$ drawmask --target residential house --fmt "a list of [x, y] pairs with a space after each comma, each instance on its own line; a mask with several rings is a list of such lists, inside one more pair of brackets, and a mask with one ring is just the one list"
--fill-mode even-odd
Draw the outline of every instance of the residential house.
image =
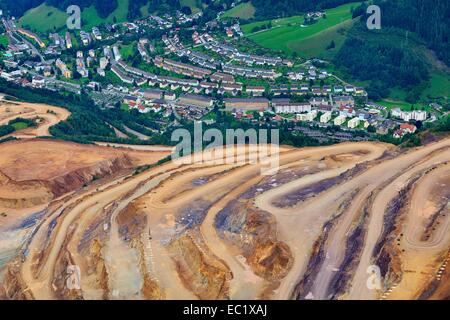
[[341, 125], [345, 122], [347, 117], [345, 116], [347, 115], [340, 115], [334, 119], [334, 125], [338, 125], [337, 126]]
[[347, 96], [334, 96], [333, 99], [334, 105], [337, 107], [348, 106], [353, 108], [355, 106], [355, 102], [353, 97], [351, 96], [345, 95]]
[[323, 123], [327, 123], [331, 120], [331, 116], [332, 116], [331, 112], [326, 112], [322, 114], [320, 118], [320, 122]]
[[254, 96], [259, 96], [263, 95], [265, 91], [265, 87], [263, 86], [247, 86], [246, 88], [246, 92]]
[[357, 117], [353, 118], [348, 121], [348, 127], [351, 128], [355, 128], [359, 125], [360, 121], [361, 120]]

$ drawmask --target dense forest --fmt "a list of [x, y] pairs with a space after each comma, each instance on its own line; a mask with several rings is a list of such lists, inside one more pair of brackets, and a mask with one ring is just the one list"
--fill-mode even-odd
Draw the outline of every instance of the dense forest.
[[375, 37], [369, 41], [355, 37], [350, 37], [345, 42], [343, 46], [334, 59], [334, 63], [339, 66], [344, 68], [352, 77], [365, 81], [370, 81], [368, 88], [369, 97], [376, 100], [386, 97], [389, 93], [389, 89], [395, 87], [410, 88], [410, 93], [407, 99], [411, 102], [415, 102], [420, 94], [414, 89], [424, 81], [429, 80], [429, 74], [427, 66], [423, 59], [408, 47], [404, 47], [394, 42], [379, 39]]
[[417, 34], [426, 41], [429, 47], [434, 50], [440, 59], [450, 66], [450, 1], [446, 0], [406, 0], [386, 1], [376, 0], [374, 3], [380, 6], [382, 14], [382, 25], [386, 26], [399, 28], [413, 32]]
[[353, 78], [364, 81], [369, 81], [368, 91], [370, 99], [378, 99], [387, 97], [391, 89], [398, 87], [409, 92], [405, 99], [411, 103], [415, 103], [419, 100], [423, 87], [423, 83], [429, 79], [429, 59], [416, 47], [422, 43], [435, 52], [437, 57], [449, 66], [449, 34], [450, 30], [449, 1], [445, 0], [438, 0], [433, 2], [425, 0], [412, 0], [375, 1], [381, 8], [381, 30], [367, 30], [366, 23], [368, 16], [366, 12], [367, 3], [354, 10], [354, 17], [361, 15], [360, 21], [354, 25], [346, 40], [332, 62]]

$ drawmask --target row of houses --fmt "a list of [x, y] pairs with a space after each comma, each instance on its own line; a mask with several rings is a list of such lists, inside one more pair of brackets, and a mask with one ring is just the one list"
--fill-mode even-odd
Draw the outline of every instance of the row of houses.
[[185, 56], [192, 62], [205, 68], [212, 69], [217, 69], [221, 66], [221, 62], [206, 54], [201, 52], [195, 51], [188, 49], [182, 51], [178, 54], [181, 56]]
[[288, 99], [273, 99], [272, 102], [272, 106], [273, 106], [276, 113], [300, 113], [307, 112], [311, 111], [311, 107], [312, 107], [311, 103], [305, 102], [292, 102]]
[[114, 64], [111, 68], [111, 71], [123, 82], [129, 84], [134, 84], [134, 78], [131, 77], [126, 74], [128, 73], [124, 72], [121, 68], [119, 68], [118, 64]]
[[[165, 34], [162, 39], [166, 46], [166, 50], [170, 52], [174, 53], [180, 57], [185, 56], [192, 62], [203, 67], [204, 68], [213, 69], [213, 70], [217, 69], [221, 66], [221, 62], [208, 55], [204, 53], [185, 48], [179, 40], [178, 36], [176, 35], [172, 38], [168, 38]], [[198, 33], [194, 32], [193, 39], [197, 39], [199, 42]], [[194, 36], [197, 35], [197, 38]]]
[[[140, 69], [129, 66], [121, 60], [117, 64], [127, 73], [136, 77], [136, 84], [142, 84], [147, 83], [152, 86], [158, 86], [163, 89], [167, 89], [176, 90], [180, 88], [185, 92], [192, 91], [197, 94], [202, 92], [209, 94], [216, 90], [218, 94], [229, 94], [233, 96], [237, 96], [243, 92], [255, 97], [262, 96], [267, 89], [263, 86], [253, 86], [249, 85], [245, 87], [241, 84], [235, 82], [235, 78], [229, 74], [221, 72], [217, 72], [209, 76], [211, 82], [205, 81], [200, 82], [198, 79], [184, 79], [167, 76], [162, 76], [149, 73]], [[292, 85], [289, 87], [285, 85], [270, 88], [270, 92], [275, 96], [292, 94], [297, 95], [301, 95], [315, 92], [315, 87], [310, 89], [308, 84]], [[336, 107], [347, 106], [353, 108], [355, 103], [353, 96], [349, 95], [336, 95], [331, 98], [331, 104], [338, 106]], [[329, 104], [329, 100], [322, 94], [320, 95], [316, 94], [317, 97], [311, 100], [314, 105], [325, 105]], [[186, 65], [169, 59], [169, 65], [175, 65], [179, 66]], [[323, 92], [330, 92], [331, 87], [324, 86], [323, 88], [318, 87]], [[123, 82], [129, 83], [130, 79], [120, 75], [120, 79], [127, 79]], [[163, 62], [168, 60], [160, 58]]]
[[205, 48], [230, 59], [233, 59], [241, 63], [252, 66], [255, 65], [270, 65], [275, 66], [285, 64], [283, 65], [292, 66], [293, 64], [291, 61], [285, 60], [279, 57], [270, 57], [254, 55], [240, 52], [237, 48], [226, 44], [215, 41], [211, 41], [203, 43]]
[[[227, 99], [224, 99], [225, 109], [235, 113], [240, 113], [248, 111], [268, 111], [271, 105], [276, 113], [295, 113], [295, 119], [298, 121], [310, 122], [315, 120], [321, 111], [322, 113], [319, 119], [320, 123], [328, 123], [332, 118], [332, 107], [328, 105], [321, 105], [315, 106], [308, 102], [290, 102], [289, 99], [275, 99], [270, 102], [268, 99], [264, 98], [242, 99], [238, 98], [231, 98]], [[354, 117], [347, 121], [347, 126], [353, 129], [359, 126], [362, 120], [358, 117]], [[342, 125], [348, 120], [348, 116], [340, 113], [334, 120], [335, 125]], [[365, 120], [365, 128], [370, 124]]]
[[234, 76], [241, 76], [251, 78], [260, 78], [273, 80], [281, 76], [281, 74], [272, 69], [259, 69], [240, 66], [228, 64], [229, 65], [224, 65], [222, 69], [224, 73], [228, 73]]
[[[310, 102], [292, 102], [287, 99], [274, 99], [271, 101], [265, 98], [228, 98], [224, 100], [225, 109], [232, 112], [236, 115], [243, 114], [247, 111], [269, 111], [271, 105], [276, 113], [296, 113], [295, 120], [309, 122], [317, 120], [323, 124], [329, 123], [332, 119], [332, 111], [330, 105], [323, 105], [315, 106]], [[135, 94], [138, 96], [127, 96], [124, 101], [141, 112], [147, 112], [150, 110], [160, 110], [161, 106], [170, 104], [179, 107], [193, 107], [201, 109], [213, 107], [214, 101], [212, 98], [194, 94], [182, 94], [177, 100], [173, 93], [166, 91], [155, 89], [141, 89]], [[348, 114], [340, 112], [333, 120], [332, 123], [337, 126], [341, 126], [345, 124], [349, 129], [355, 129], [361, 125], [366, 128], [375, 121], [370, 121], [360, 114]], [[400, 138], [409, 133], [415, 133], [416, 127], [410, 124], [401, 124], [399, 129], [394, 132], [394, 137]], [[317, 119], [320, 111], [322, 113], [319, 119]], [[152, 108], [145, 107], [150, 104]], [[394, 127], [394, 123], [389, 127]]]
[[154, 64], [159, 67], [167, 71], [169, 71], [186, 76], [198, 79], [202, 79], [207, 76], [209, 76], [212, 72], [208, 69], [198, 67], [191, 65], [176, 61], [170, 59], [166, 59], [160, 56], [156, 56], [154, 60]]
[[[325, 96], [333, 93], [338, 94], [344, 94], [349, 92], [343, 90], [341, 86], [334, 86], [334, 88], [329, 85], [324, 85], [323, 87], [317, 86], [313, 86], [310, 88], [309, 84], [293, 84], [289, 86], [285, 84], [277, 86], [271, 86], [270, 91], [275, 95], [302, 95], [311, 94], [317, 96]], [[351, 91], [354, 95], [365, 95], [365, 90], [362, 88], [357, 88]], [[341, 98], [337, 98], [338, 100]]]
[[236, 82], [234, 76], [221, 72], [217, 72], [210, 76], [210, 80], [214, 82], [230, 84], [234, 84]]
[[151, 59], [148, 52], [146, 48], [146, 46], [148, 43], [148, 39], [140, 39], [137, 45], [138, 51], [142, 58], [145, 62], [150, 63], [151, 61]]
[[[203, 92], [209, 94], [216, 90], [218, 94], [229, 94], [233, 96], [236, 96], [245, 91], [247, 94], [257, 97], [258, 96], [262, 96], [265, 91], [265, 86], [246, 86], [245, 90], [243, 85], [235, 82], [234, 76], [229, 75], [221, 72], [217, 72], [210, 76], [211, 82], [206, 81], [200, 82], [196, 79], [184, 79], [165, 76], [161, 76], [149, 73], [140, 69], [129, 66], [121, 60], [117, 64], [128, 73], [134, 76], [137, 76], [136, 82], [139, 84], [145, 84], [148, 80], [148, 84], [152, 86], [158, 86], [163, 89], [169, 88], [172, 90], [176, 90], [180, 88], [186, 92], [193, 90], [195, 94]], [[336, 97], [339, 104], [354, 105], [354, 100], [352, 96]], [[283, 87], [277, 90], [271, 87], [272, 92], [276, 96], [280, 90], [284, 93], [295, 92], [295, 85], [289, 90]], [[317, 98], [316, 100], [321, 104], [328, 104], [328, 100], [325, 98]], [[301, 92], [309, 93], [308, 84], [300, 88]], [[121, 74], [121, 79], [125, 78]], [[128, 78], [126, 83], [130, 83]]]

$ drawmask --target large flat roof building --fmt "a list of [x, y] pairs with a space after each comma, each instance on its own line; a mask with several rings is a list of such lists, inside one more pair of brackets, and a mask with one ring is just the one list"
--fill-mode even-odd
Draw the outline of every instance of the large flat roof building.
[[179, 101], [178, 99], [179, 104], [185, 105], [189, 105], [203, 107], [212, 107], [214, 102], [212, 98], [206, 96], [191, 94], [184, 94], [180, 96]]
[[236, 110], [268, 110], [269, 108], [269, 100], [265, 98], [255, 98], [251, 99], [235, 98], [227, 98], [225, 99], [224, 100], [225, 104], [225, 108], [229, 111]]

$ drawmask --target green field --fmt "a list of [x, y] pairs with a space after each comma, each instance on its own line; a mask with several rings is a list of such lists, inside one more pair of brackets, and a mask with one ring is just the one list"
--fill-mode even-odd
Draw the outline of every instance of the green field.
[[4, 35], [0, 35], [0, 46], [4, 47], [3, 48], [3, 49], [0, 49], [0, 56], [3, 56], [4, 54], [4, 48], [6, 50], [7, 47], [9, 42], [8, 39], [8, 37]]
[[[316, 35], [298, 42], [292, 42], [291, 47], [292, 51], [296, 52], [300, 57], [307, 58], [315, 57], [327, 60], [332, 60], [332, 59], [342, 46], [346, 38], [348, 32], [356, 21], [357, 20], [349, 20], [321, 32]], [[335, 44], [335, 48], [327, 48], [333, 40]]]
[[149, 3], [147, 3], [147, 4], [140, 8], [141, 17], [142, 16], [144, 17], [149, 15], [150, 14], [149, 11]]
[[402, 110], [406, 111], [410, 111], [414, 108], [415, 109], [428, 109], [426, 108], [428, 107], [423, 104], [417, 103], [419, 104], [412, 104], [407, 102], [401, 101], [385, 100], [383, 100], [376, 103], [385, 107], [390, 110], [395, 108], [399, 108]]
[[433, 73], [429, 82], [425, 89], [422, 93], [422, 98], [441, 98], [448, 99], [450, 96], [450, 75], [442, 73]]
[[24, 129], [28, 127], [28, 125], [24, 122], [16, 122], [11, 125], [16, 131]]
[[[31, 29], [33, 31], [44, 33], [51, 31], [53, 31], [65, 29], [68, 16], [66, 13], [58, 9], [42, 3], [40, 6], [29, 10], [20, 18], [19, 23], [22, 27]], [[100, 18], [94, 6], [90, 6], [82, 11], [82, 29], [86, 30], [90, 30], [93, 26], [97, 26], [103, 22], [107, 22], [112, 23], [115, 17], [118, 22], [126, 21], [128, 10], [128, 4], [129, 0], [118, 0], [118, 7], [105, 19]]]
[[0, 35], [0, 45], [2, 45], [6, 47], [7, 45], [8, 47], [9, 40], [8, 42], [8, 37], [5, 35]]
[[56, 8], [47, 5], [44, 3], [39, 6], [35, 8], [28, 10], [25, 14], [20, 20], [19, 23], [22, 27], [32, 29], [30, 30], [41, 32], [51, 31], [60, 29], [65, 26], [68, 15], [60, 10]]
[[229, 9], [220, 17], [225, 18], [232, 18], [249, 19], [254, 17], [255, 9], [251, 2], [249, 1], [250, 2], [241, 3], [233, 8]]
[[126, 104], [122, 103], [120, 107], [121, 110], [125, 112], [129, 112], [130, 110], [129, 111], [129, 106]]
[[126, 60], [131, 56], [133, 55], [134, 51], [134, 49], [135, 43], [124, 45], [123, 43], [120, 47], [120, 53], [123, 59]]
[[[287, 18], [263, 21], [252, 23], [242, 26], [243, 31], [247, 37], [259, 45], [275, 50], [280, 50], [289, 53], [296, 51], [301, 51], [303, 41], [310, 40], [309, 46], [311, 51], [320, 51], [324, 49], [316, 46], [314, 42], [320, 42], [317, 38], [320, 34], [326, 36], [330, 39], [338, 32], [339, 28], [347, 26], [352, 17], [351, 8], [357, 6], [359, 2], [354, 3], [346, 4], [332, 9], [326, 10], [326, 18], [322, 18], [317, 22], [311, 25], [306, 26], [302, 26], [304, 20], [303, 16], [295, 16]], [[269, 24], [270, 21], [272, 25], [272, 29], [252, 33], [253, 28]], [[327, 46], [330, 43], [321, 41]]]
[[200, 11], [200, 9], [202, 6], [202, 2], [199, 0], [180, 0], [180, 3], [181, 7], [186, 6], [191, 8], [192, 13], [196, 13]]
[[105, 73], [106, 81], [107, 79], [108, 83], [111, 83], [115, 85], [124, 85], [124, 84], [117, 75], [110, 70], [106, 70]]

